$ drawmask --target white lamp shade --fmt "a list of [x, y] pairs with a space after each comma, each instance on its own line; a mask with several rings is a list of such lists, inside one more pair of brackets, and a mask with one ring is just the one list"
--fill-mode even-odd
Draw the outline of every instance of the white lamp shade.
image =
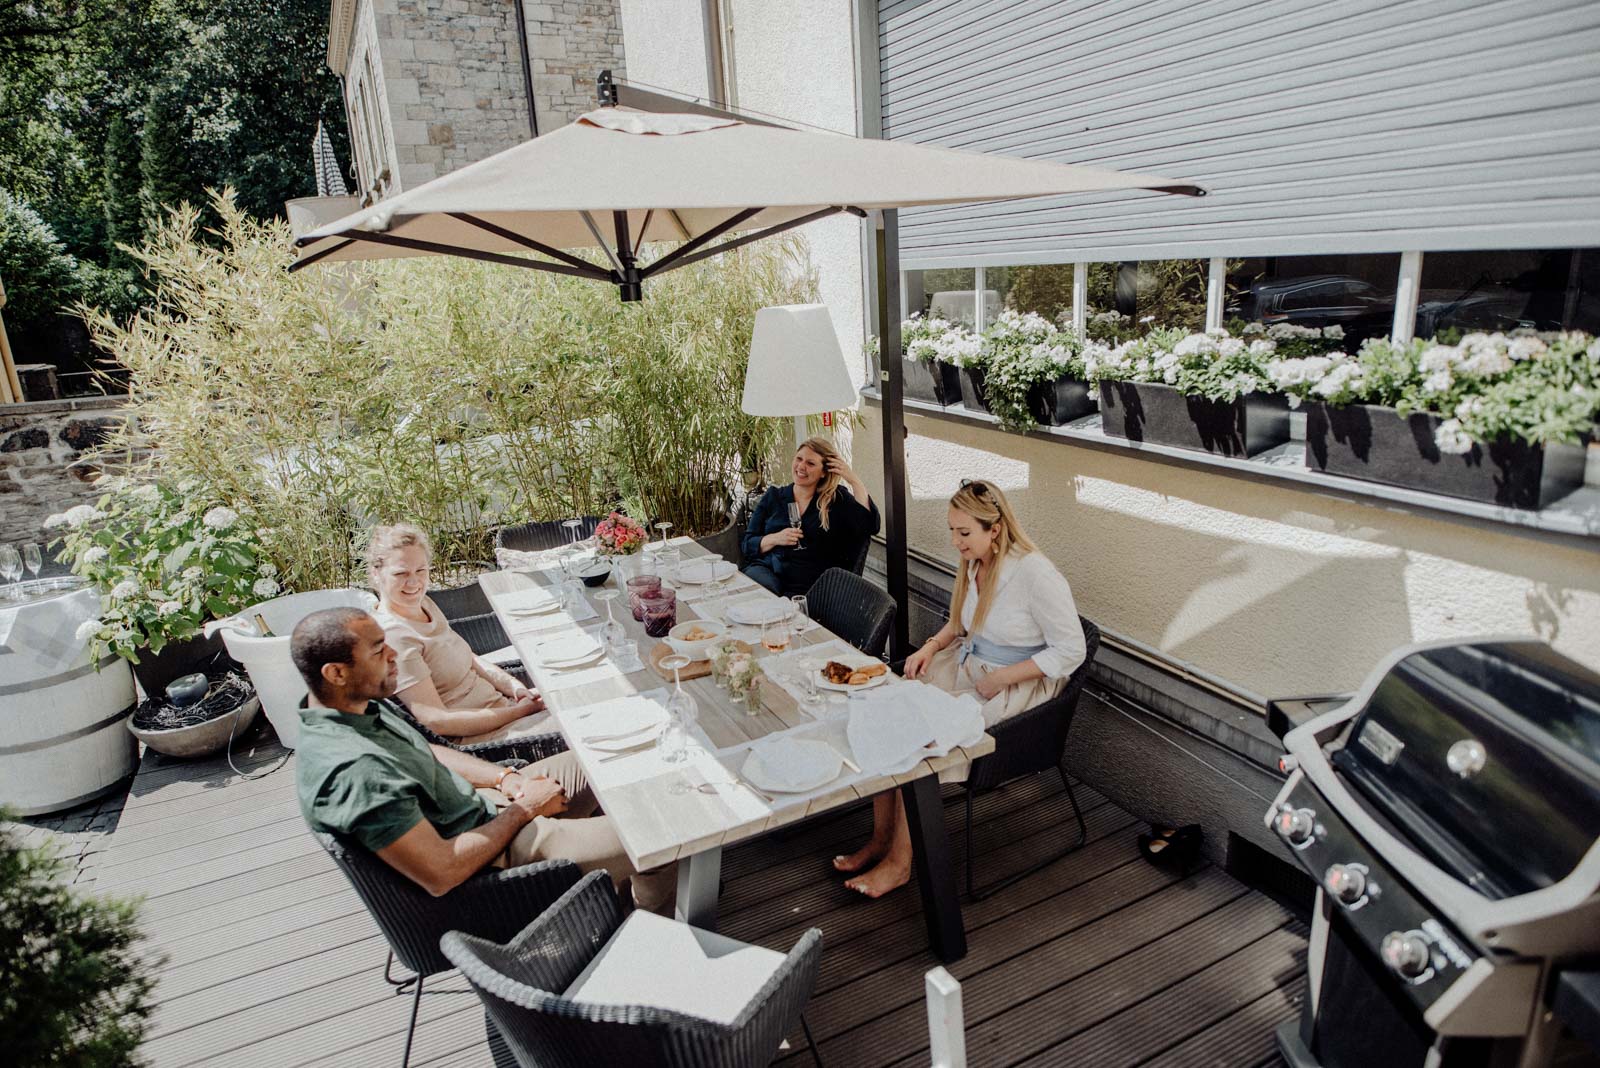
[[826, 306], [819, 304], [766, 307], [757, 311], [741, 408], [748, 414], [760, 416], [794, 416], [833, 411], [849, 407], [856, 401], [856, 393]]

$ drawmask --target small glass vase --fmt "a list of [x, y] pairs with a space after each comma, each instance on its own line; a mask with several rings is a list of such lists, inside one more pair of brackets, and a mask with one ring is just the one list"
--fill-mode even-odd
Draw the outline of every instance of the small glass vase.
[[759, 678], [752, 681], [748, 688], [741, 694], [737, 695], [744, 705], [745, 714], [752, 717], [760, 714], [764, 708], [762, 689]]

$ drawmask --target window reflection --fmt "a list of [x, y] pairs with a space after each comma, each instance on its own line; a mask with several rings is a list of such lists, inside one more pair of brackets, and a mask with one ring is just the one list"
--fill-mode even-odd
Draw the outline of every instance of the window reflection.
[[1600, 250], [1511, 250], [1468, 252], [1433, 252], [1424, 254], [1415, 331], [1418, 337], [1478, 331], [1508, 331], [1520, 328], [1543, 330], [1581, 330], [1592, 333], [1600, 329]]
[[1397, 254], [1249, 258], [1230, 263], [1224, 314], [1225, 319], [1309, 327], [1340, 326], [1345, 331], [1346, 347], [1351, 352], [1368, 338], [1388, 336], [1392, 328], [1400, 258]]
[[[906, 272], [904, 305], [908, 315], [920, 314], [975, 326], [976, 316], [975, 284], [976, 272], [971, 267]], [[988, 299], [998, 303], [998, 294], [990, 294]]]

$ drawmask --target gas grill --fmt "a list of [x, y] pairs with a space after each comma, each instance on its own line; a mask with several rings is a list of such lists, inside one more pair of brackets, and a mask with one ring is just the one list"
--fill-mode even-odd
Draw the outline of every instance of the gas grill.
[[[1507, 638], [1402, 649], [1379, 667], [1353, 698], [1299, 706], [1302, 723], [1284, 735], [1288, 779], [1267, 817], [1267, 824], [1319, 886], [1309, 952], [1309, 993], [1300, 1019], [1278, 1031], [1279, 1050], [1294, 1068], [1455, 1068], [1549, 1064], [1562, 1029], [1550, 1012], [1558, 971], [1600, 954], [1600, 676], [1538, 642]], [[1280, 702], [1272, 713], [1294, 719], [1293, 702]]]

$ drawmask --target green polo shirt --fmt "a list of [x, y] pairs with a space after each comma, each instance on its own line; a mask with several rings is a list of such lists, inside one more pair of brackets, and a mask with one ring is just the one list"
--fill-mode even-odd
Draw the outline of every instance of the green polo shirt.
[[348, 836], [375, 852], [389, 846], [425, 818], [446, 839], [486, 823], [494, 815], [489, 804], [462, 776], [440, 764], [424, 738], [384, 701], [373, 701], [367, 714], [355, 715], [318, 707], [303, 707], [296, 756], [297, 790], [302, 813], [313, 830]]

